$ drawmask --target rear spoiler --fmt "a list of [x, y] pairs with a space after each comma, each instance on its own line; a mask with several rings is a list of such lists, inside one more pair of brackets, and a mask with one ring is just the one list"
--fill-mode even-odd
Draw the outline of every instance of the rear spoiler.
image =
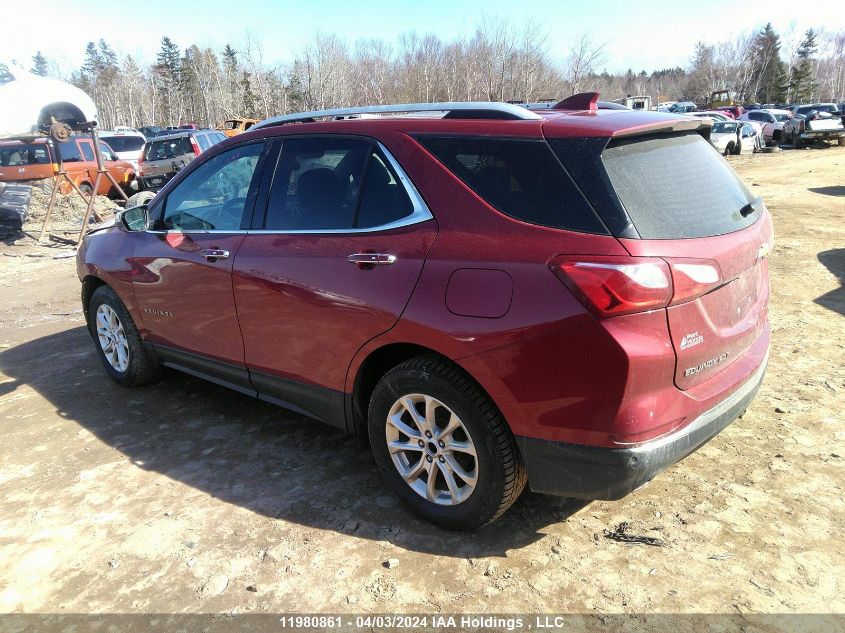
[[677, 119], [669, 120], [662, 118], [658, 121], [647, 123], [633, 127], [616, 131], [610, 136], [613, 138], [628, 138], [638, 136], [666, 134], [695, 131], [708, 141], [713, 124], [712, 120], [708, 118], [686, 117], [678, 117]]

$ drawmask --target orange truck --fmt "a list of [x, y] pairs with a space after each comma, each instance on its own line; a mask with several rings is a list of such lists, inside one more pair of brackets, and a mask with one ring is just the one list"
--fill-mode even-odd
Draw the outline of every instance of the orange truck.
[[222, 125], [217, 128], [221, 131], [228, 137], [231, 137], [246, 131], [253, 125], [259, 121], [258, 119], [246, 118], [235, 118], [224, 121]]
[[[34, 181], [51, 178], [59, 167], [52, 149], [45, 139], [37, 138], [30, 141], [12, 140], [0, 142], [0, 182], [21, 182]], [[97, 173], [97, 165], [94, 153], [93, 139], [86, 137], [73, 136], [68, 141], [56, 144], [61, 154], [62, 161], [70, 179], [87, 195], [92, 192]], [[123, 190], [131, 195], [136, 176], [134, 168], [130, 163], [118, 159], [113, 151], [105, 142], [101, 141], [101, 149], [105, 166]], [[97, 194], [115, 197], [119, 195], [108, 178], [101, 178]], [[63, 182], [62, 193], [70, 192], [70, 186]]]

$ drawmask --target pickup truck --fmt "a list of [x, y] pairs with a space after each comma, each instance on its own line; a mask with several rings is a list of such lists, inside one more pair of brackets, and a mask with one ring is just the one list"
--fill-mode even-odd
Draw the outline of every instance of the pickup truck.
[[830, 109], [831, 104], [812, 104], [793, 107], [793, 117], [784, 123], [782, 134], [784, 142], [791, 143], [797, 148], [802, 147], [805, 142], [817, 140], [830, 141], [837, 141], [839, 145], [845, 145], [845, 128], [842, 115], [835, 109], [835, 105]]

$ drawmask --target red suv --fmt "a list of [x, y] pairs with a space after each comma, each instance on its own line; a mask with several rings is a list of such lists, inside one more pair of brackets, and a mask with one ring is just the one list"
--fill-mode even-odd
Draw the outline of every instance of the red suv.
[[172, 367], [368, 437], [377, 463], [391, 489], [416, 513], [444, 527], [473, 529], [501, 516], [527, 485], [536, 492], [588, 499], [620, 499], [702, 445], [743, 412], [762, 382], [769, 346], [767, 260], [773, 231], [768, 213], [708, 141], [709, 122], [659, 113], [601, 108], [594, 95], [576, 95], [540, 113], [503, 103], [421, 104], [326, 111], [271, 118], [205, 152], [168, 183], [149, 205], [127, 210], [111, 225], [89, 232], [77, 255], [83, 307], [95, 345], [107, 372], [122, 385], [136, 386], [156, 378], [161, 366]]

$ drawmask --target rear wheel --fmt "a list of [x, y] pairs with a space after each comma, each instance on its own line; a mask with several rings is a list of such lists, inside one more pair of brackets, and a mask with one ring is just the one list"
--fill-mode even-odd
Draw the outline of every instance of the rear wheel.
[[117, 382], [125, 386], [138, 386], [154, 380], [160, 373], [160, 367], [150, 359], [143, 347], [137, 328], [123, 303], [114, 291], [109, 286], [101, 286], [93, 293], [89, 307], [89, 329], [100, 359], [109, 375]]
[[93, 186], [88, 183], [81, 183], [79, 186], [79, 190], [87, 197], [91, 196], [93, 192]]
[[724, 152], [725, 157], [734, 153], [734, 143], [729, 143], [725, 149]]
[[498, 410], [481, 388], [461, 369], [437, 357], [422, 356], [407, 361], [390, 370], [378, 383], [371, 398], [368, 416], [368, 432], [375, 459], [388, 485], [410, 509], [423, 518], [445, 528], [470, 530], [478, 528], [496, 519], [509, 508], [523, 490], [526, 483], [526, 474], [511, 432]]

